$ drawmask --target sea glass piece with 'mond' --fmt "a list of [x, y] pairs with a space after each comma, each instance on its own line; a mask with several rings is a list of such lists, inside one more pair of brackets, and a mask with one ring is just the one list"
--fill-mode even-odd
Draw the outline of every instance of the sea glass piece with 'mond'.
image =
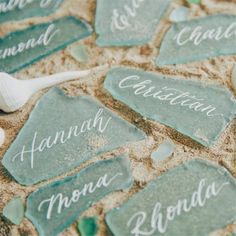
[[64, 48], [68, 45], [78, 40], [88, 37], [92, 33], [92, 29], [90, 25], [83, 21], [73, 17], [65, 17], [57, 20], [29, 27], [29, 28], [19, 31], [13, 32], [7, 35], [0, 39], [0, 70], [9, 73], [13, 73], [53, 53]]

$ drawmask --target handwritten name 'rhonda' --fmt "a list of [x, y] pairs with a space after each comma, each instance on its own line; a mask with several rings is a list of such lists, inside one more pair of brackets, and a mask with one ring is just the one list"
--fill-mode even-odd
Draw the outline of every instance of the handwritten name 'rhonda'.
[[[34, 136], [32, 141], [31, 146], [28, 150], [25, 144], [22, 148], [21, 152], [17, 153], [12, 159], [13, 163], [18, 157], [22, 163], [25, 159], [25, 155], [29, 154], [30, 158], [30, 165], [33, 170], [34, 166], [35, 153], [41, 153], [46, 150], [53, 148], [56, 145], [63, 145], [65, 144], [73, 138], [75, 138], [82, 134], [86, 132], [92, 131], [94, 129], [101, 133], [104, 133], [108, 126], [110, 121], [112, 120], [112, 117], [105, 118], [105, 116], [102, 116], [104, 109], [100, 108], [96, 114], [95, 117], [84, 121], [79, 127], [79, 125], [68, 127], [70, 128], [66, 131], [64, 130], [58, 131], [53, 135], [55, 136], [50, 136], [39, 141], [38, 142], [37, 137], [38, 133], [36, 132], [35, 131]], [[38, 147], [35, 143], [39, 143]]]
[[226, 182], [217, 187], [215, 181], [209, 185], [206, 185], [206, 179], [202, 179], [199, 184], [197, 189], [192, 195], [190, 199], [183, 199], [179, 200], [175, 206], [168, 206], [164, 212], [163, 209], [162, 203], [158, 202], [154, 205], [151, 217], [151, 223], [150, 221], [151, 230], [147, 232], [142, 229], [143, 225], [147, 226], [146, 220], [148, 219], [146, 211], [140, 211], [136, 213], [131, 217], [127, 223], [127, 225], [131, 230], [131, 234], [135, 236], [147, 236], [156, 235], [156, 232], [163, 234], [167, 232], [169, 224], [173, 221], [179, 216], [183, 214], [187, 214], [191, 212], [194, 208], [199, 207], [203, 209], [206, 204], [209, 200], [218, 196], [221, 192], [228, 184], [230, 183]]

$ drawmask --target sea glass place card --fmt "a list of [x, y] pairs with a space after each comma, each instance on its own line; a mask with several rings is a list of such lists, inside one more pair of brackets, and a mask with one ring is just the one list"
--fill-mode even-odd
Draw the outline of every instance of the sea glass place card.
[[160, 74], [148, 73], [141, 70], [137, 70], [128, 68], [117, 68], [110, 71], [107, 76], [104, 85], [105, 89], [111, 93], [114, 98], [124, 103], [143, 116], [149, 119], [160, 122], [171, 127], [204, 145], [209, 146], [215, 143], [221, 134], [236, 115], [236, 101], [230, 91], [223, 87], [211, 84], [204, 84], [197, 81], [182, 79], [168, 77]]
[[166, 65], [171, 64], [179, 64], [186, 63], [199, 60], [207, 59], [213, 57], [224, 55], [232, 55], [236, 54], [236, 49], [235, 45], [236, 37], [236, 16], [230, 15], [213, 15], [205, 17], [173, 24], [165, 36], [161, 44], [160, 52], [157, 58], [156, 62], [158, 66]]
[[123, 156], [117, 157], [111, 160], [100, 161], [79, 172], [78, 174], [53, 183], [38, 190], [30, 195], [27, 200], [27, 206], [26, 217], [30, 219], [35, 226], [41, 236], [55, 236], [64, 230], [69, 226], [87, 209], [95, 203], [107, 195], [115, 191], [131, 188], [133, 181], [128, 156]]
[[0, 0], [0, 23], [1, 23], [9, 21], [17, 21], [32, 17], [39, 16], [46, 16], [51, 14], [57, 10], [61, 5], [64, 1], [65, 0]]
[[171, 0], [140, 0], [136, 1], [132, 0], [120, 0], [116, 1], [104, 0], [98, 0], [97, 4], [95, 26], [98, 37], [96, 43], [100, 46], [122, 46], [139, 45], [144, 44], [151, 40], [157, 28], [157, 26], [163, 14], [167, 8]]
[[20, 31], [10, 33], [10, 34], [0, 39], [0, 70], [8, 73], [12, 73], [17, 71], [59, 50], [64, 48], [75, 41], [88, 37], [92, 32], [92, 27], [85, 22], [80, 20], [73, 17], [65, 17], [57, 20], [42, 24], [36, 25]]
[[31, 185], [39, 182], [59, 175], [79, 166], [83, 162], [103, 153], [113, 150], [128, 143], [146, 139], [145, 133], [141, 131], [106, 108], [96, 100], [89, 96], [70, 97], [65, 95], [61, 90], [54, 88], [41, 98], [41, 99], [32, 112], [28, 120], [13, 143], [4, 155], [2, 163], [11, 175], [22, 185]]
[[236, 219], [236, 181], [226, 169], [200, 160], [192, 160], [183, 165], [179, 166], [163, 175], [147, 185], [144, 189], [135, 195], [118, 209], [114, 209], [106, 215], [106, 222], [114, 235], [153, 236], [159, 235], [172, 236], [205, 236], [216, 230], [223, 228], [228, 224], [233, 223]]

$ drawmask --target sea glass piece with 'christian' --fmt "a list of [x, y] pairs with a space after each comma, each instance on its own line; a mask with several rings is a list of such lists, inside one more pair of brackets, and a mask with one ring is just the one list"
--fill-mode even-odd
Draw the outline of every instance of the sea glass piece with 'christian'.
[[158, 66], [173, 64], [179, 64], [206, 59], [213, 57], [225, 55], [232, 55], [236, 54], [236, 49], [235, 45], [236, 37], [236, 16], [230, 15], [214, 15], [205, 17], [173, 24], [165, 36], [161, 44], [160, 52], [157, 58], [156, 62]]
[[65, 0], [12, 0], [0, 0], [0, 23], [11, 21], [17, 21], [32, 17], [41, 16], [46, 16], [51, 14], [57, 10], [61, 5], [64, 1]]
[[206, 146], [210, 146], [216, 142], [221, 134], [236, 115], [236, 101], [232, 93], [225, 88], [217, 85], [201, 83], [197, 81], [173, 78], [158, 74], [143, 72], [145, 71], [126, 68], [116, 68], [109, 72], [105, 81], [105, 89], [111, 93], [114, 98], [126, 104], [144, 117], [157, 121], [169, 126], [186, 135]]
[[9, 73], [13, 73], [53, 53], [64, 48], [75, 41], [88, 37], [92, 33], [92, 29], [90, 25], [85, 22], [80, 20], [73, 17], [65, 17], [57, 20], [42, 24], [36, 25], [20, 31], [13, 32], [0, 39], [0, 70]]
[[166, 173], [147, 185], [144, 189], [135, 195], [123, 205], [119, 209], [115, 209], [108, 213], [106, 217], [106, 222], [114, 235], [155, 236], [159, 235], [172, 236], [207, 236], [212, 232], [225, 227], [228, 224], [233, 223], [236, 219], [236, 181], [227, 170], [219, 166], [214, 165], [210, 163], [198, 160], [192, 160]]
[[170, 2], [169, 0], [119, 0], [115, 1], [105, 0], [98, 0], [97, 5], [95, 27], [98, 35], [97, 44], [100, 46], [122, 46], [139, 45], [144, 44], [150, 41], [156, 30], [158, 24], [163, 14], [167, 8]]
[[133, 185], [133, 180], [130, 168], [128, 157], [124, 156], [117, 157], [111, 160], [100, 161], [84, 169], [75, 175], [53, 183], [38, 190], [30, 195], [27, 201], [27, 208], [26, 215], [33, 223], [41, 236], [55, 236], [57, 235], [73, 223], [82, 213], [92, 205], [107, 195], [115, 191], [129, 188]]
[[39, 182], [59, 175], [79, 166], [83, 162], [103, 153], [113, 150], [128, 143], [142, 140], [146, 138], [145, 133], [141, 131], [106, 108], [96, 100], [89, 96], [70, 97], [65, 95], [61, 90], [54, 88], [41, 98], [41, 99], [32, 112], [28, 120], [13, 143], [7, 151], [2, 162], [4, 166], [15, 179], [22, 185], [31, 185]]

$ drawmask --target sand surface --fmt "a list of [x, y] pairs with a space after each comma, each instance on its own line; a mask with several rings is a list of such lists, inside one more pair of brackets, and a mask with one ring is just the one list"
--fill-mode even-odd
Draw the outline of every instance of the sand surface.
[[[98, 215], [100, 228], [99, 235], [104, 236], [109, 235], [103, 220], [106, 212], [121, 204], [147, 184], [151, 180], [185, 161], [198, 157], [217, 163], [225, 167], [236, 177], [236, 118], [215, 146], [210, 149], [203, 147], [187, 137], [161, 124], [145, 120], [140, 116], [127, 107], [114, 100], [103, 89], [103, 83], [106, 71], [102, 72], [83, 81], [73, 81], [59, 86], [72, 96], [83, 94], [89, 94], [95, 97], [112, 110], [147, 133], [148, 137], [147, 141], [133, 144], [95, 158], [69, 173], [49, 181], [47, 183], [74, 173], [95, 161], [112, 157], [113, 155], [128, 152], [131, 160], [133, 175], [135, 179], [135, 184], [129, 192], [117, 192], [106, 197], [84, 213], [83, 216]], [[186, 65], [168, 66], [160, 68], [156, 67], [154, 61], [159, 49], [160, 43], [166, 31], [170, 25], [168, 18], [169, 13], [176, 7], [184, 4], [184, 1], [173, 1], [167, 13], [158, 28], [152, 41], [144, 46], [125, 48], [98, 48], [95, 44], [96, 35], [94, 34], [90, 37], [74, 44], [85, 44], [89, 50], [89, 62], [85, 64], [78, 63], [70, 56], [68, 48], [52, 55], [29, 67], [13, 75], [19, 79], [29, 79], [62, 71], [84, 69], [107, 63], [113, 66], [123, 65], [178, 76], [184, 79], [197, 79], [202, 81], [218, 83], [228, 87], [232, 92], [231, 77], [233, 66], [236, 62], [236, 56], [228, 56], [192, 63]], [[0, 29], [0, 36], [15, 30], [19, 30], [34, 24], [67, 15], [72, 15], [84, 19], [94, 25], [94, 16], [96, 4], [96, 0], [66, 0], [61, 9], [55, 14], [49, 17], [25, 20], [19, 23], [12, 23], [4, 24]], [[0, 149], [0, 159], [2, 157], [26, 121], [36, 102], [46, 91], [46, 89], [32, 97], [28, 104], [16, 113], [5, 115], [0, 113], [0, 125], [6, 132], [6, 142]], [[33, 191], [45, 184], [45, 182], [32, 187], [25, 187], [17, 184], [7, 173], [0, 164], [0, 212], [8, 201], [15, 196], [20, 196], [24, 199]], [[202, 6], [192, 5], [190, 19], [215, 13], [236, 14], [236, 0], [203, 0]], [[10, 235], [17, 236], [38, 235], [30, 221], [25, 218], [20, 226], [14, 226], [4, 220], [0, 217], [0, 235], [6, 236]], [[150, 156], [153, 150], [166, 138], [170, 138], [176, 145], [176, 150], [171, 157], [157, 166], [152, 163]], [[236, 225], [229, 225], [228, 227], [213, 234], [214, 235], [230, 235], [229, 233], [236, 229]], [[61, 234], [64, 236], [72, 236], [79, 235], [74, 224]], [[93, 140], [93, 145], [97, 146], [97, 140]]]

